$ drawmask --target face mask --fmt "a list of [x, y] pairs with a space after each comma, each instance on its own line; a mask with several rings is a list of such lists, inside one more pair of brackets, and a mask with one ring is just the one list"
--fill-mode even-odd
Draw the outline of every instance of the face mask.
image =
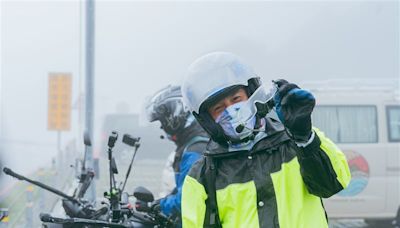
[[221, 126], [225, 134], [231, 138], [236, 140], [240, 140], [245, 138], [249, 136], [253, 133], [254, 125], [255, 127], [256, 117], [247, 106], [247, 101], [243, 101], [234, 104], [228, 107], [219, 115], [215, 121], [217, 123]]

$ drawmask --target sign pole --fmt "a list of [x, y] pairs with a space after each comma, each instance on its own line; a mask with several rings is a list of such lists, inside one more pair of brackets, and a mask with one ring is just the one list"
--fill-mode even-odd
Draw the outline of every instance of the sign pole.
[[63, 161], [61, 147], [61, 132], [59, 129], [57, 132], [57, 172], [61, 172], [59, 171], [63, 170]]
[[[85, 95], [86, 100], [85, 104], [85, 123], [86, 129], [89, 133], [90, 138], [93, 139], [94, 105], [93, 99], [94, 93], [94, 68], [95, 36], [95, 5], [94, 0], [86, 0], [86, 31], [85, 35], [86, 41], [86, 61], [85, 68], [86, 72]], [[93, 159], [93, 151], [91, 146], [88, 150], [86, 159], [86, 163], [89, 168], [94, 168]], [[87, 193], [88, 199], [94, 201], [96, 195], [95, 182], [92, 182]]]
[[61, 148], [61, 131], [57, 131], [57, 149], [60, 154]]

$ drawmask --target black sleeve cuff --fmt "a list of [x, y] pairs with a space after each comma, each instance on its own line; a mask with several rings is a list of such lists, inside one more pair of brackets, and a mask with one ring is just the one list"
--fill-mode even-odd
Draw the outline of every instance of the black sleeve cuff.
[[303, 158], [310, 157], [314, 155], [314, 154], [318, 154], [318, 153], [320, 149], [321, 142], [316, 132], [313, 140], [310, 144], [305, 147], [299, 147], [299, 150], [298, 155]]

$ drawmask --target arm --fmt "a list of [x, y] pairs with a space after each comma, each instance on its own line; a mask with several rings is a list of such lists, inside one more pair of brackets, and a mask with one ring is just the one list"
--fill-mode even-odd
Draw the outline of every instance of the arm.
[[165, 198], [161, 199], [160, 204], [161, 209], [164, 214], [168, 216], [172, 214], [173, 213], [180, 213], [181, 211], [181, 203], [182, 187], [184, 180], [190, 169], [195, 162], [200, 159], [201, 155], [199, 153], [195, 152], [185, 152], [183, 155], [182, 160], [180, 164], [180, 172], [177, 176], [176, 181], [176, 186], [177, 191], [176, 194], [174, 194], [170, 195]]
[[320, 131], [314, 127], [315, 137], [311, 143], [303, 148], [299, 147], [297, 155], [298, 155], [298, 160], [300, 164], [300, 169], [303, 179], [309, 192], [320, 197], [327, 198], [335, 194], [348, 186], [351, 178], [350, 172], [346, 158], [344, 155], [336, 145]]
[[207, 195], [204, 186], [197, 180], [200, 172], [201, 168], [195, 167], [200, 165], [204, 163], [197, 163], [189, 175], [187, 175], [184, 181], [182, 191], [182, 206], [181, 204], [182, 212], [182, 227], [184, 228], [188, 227], [189, 228], [199, 228], [203, 227], [206, 210], [206, 203]]
[[323, 133], [316, 128], [312, 128], [311, 115], [316, 102], [314, 97], [309, 91], [301, 89], [295, 84], [286, 81], [282, 79], [274, 82], [278, 86], [278, 90], [274, 97], [277, 113], [279, 118], [284, 125], [288, 134], [295, 143], [294, 147], [297, 147], [297, 153], [301, 174], [309, 192], [317, 196], [327, 198], [338, 192], [347, 186], [351, 178], [349, 168], [345, 156], [336, 146], [332, 141], [325, 137]]
[[161, 188], [161, 192], [159, 193], [159, 197], [162, 198], [163, 198], [172, 193], [173, 191], [174, 193], [175, 185], [175, 176], [174, 171], [172, 166], [174, 159], [175, 155], [175, 151], [171, 152], [167, 159], [167, 161], [164, 167], [162, 174]]

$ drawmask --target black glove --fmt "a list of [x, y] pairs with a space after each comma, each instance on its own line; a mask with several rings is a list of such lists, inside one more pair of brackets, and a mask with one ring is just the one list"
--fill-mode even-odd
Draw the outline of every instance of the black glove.
[[308, 91], [300, 89], [296, 84], [290, 83], [283, 79], [278, 80], [273, 82], [278, 86], [278, 90], [274, 98], [275, 105], [278, 116], [281, 121], [284, 125], [288, 131], [289, 135], [293, 138], [295, 142], [304, 143], [308, 141], [312, 133], [311, 114], [315, 105], [315, 99], [313, 95]]
[[136, 211], [143, 212], [150, 212], [151, 210], [150, 204], [147, 202], [140, 200], [136, 200], [135, 205]]
[[159, 213], [161, 210], [160, 203], [160, 199], [153, 201], [150, 205], [151, 211], [155, 213]]

